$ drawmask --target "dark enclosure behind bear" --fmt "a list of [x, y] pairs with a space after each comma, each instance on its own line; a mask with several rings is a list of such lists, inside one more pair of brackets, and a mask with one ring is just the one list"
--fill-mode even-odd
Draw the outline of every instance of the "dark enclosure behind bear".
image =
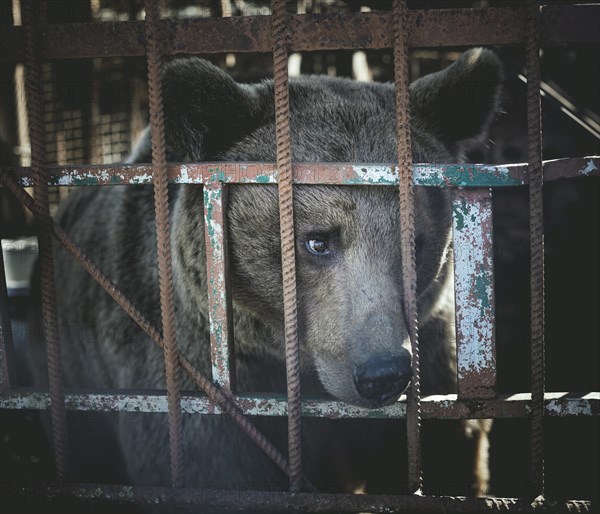
[[[403, 288], [400, 269], [399, 204], [396, 187], [304, 186], [294, 189], [300, 339], [302, 358], [302, 393], [324, 392], [352, 404], [373, 407], [393, 403], [410, 382], [410, 351], [402, 306]], [[277, 189], [274, 185], [228, 185], [228, 228], [238, 391], [285, 392], [282, 297]], [[173, 61], [163, 75], [168, 155], [172, 161], [275, 161], [273, 81], [250, 85], [236, 84], [228, 75], [205, 61], [194, 58]], [[73, 260], [59, 254], [57, 268], [66, 387], [165, 388], [162, 354]], [[396, 158], [394, 86], [390, 84], [359, 83], [344, 79], [307, 77], [289, 81], [293, 159], [298, 162], [394, 162]], [[152, 188], [105, 187], [76, 190], [61, 207], [57, 218], [66, 230], [151, 320], [160, 320]], [[419, 162], [457, 162], [465, 149], [483, 143], [486, 131], [497, 110], [501, 72], [497, 58], [489, 51], [474, 48], [447, 69], [416, 81], [410, 88], [414, 161]], [[449, 197], [441, 188], [417, 188], [415, 202], [422, 379], [424, 394], [454, 392], [455, 378]], [[303, 420], [306, 476], [323, 490], [349, 490], [364, 483], [371, 492], [398, 491], [399, 476], [404, 468], [402, 422]], [[171, 221], [178, 346], [203, 373], [210, 374], [210, 361], [202, 187], [191, 185], [171, 188]], [[184, 427], [188, 486], [284, 488], [288, 480], [228, 419], [220, 416], [191, 416]], [[150, 484], [167, 483], [169, 466], [167, 426], [164, 416], [152, 415], [133, 423], [130, 415], [122, 414], [115, 430], [132, 482]], [[444, 422], [444, 431], [428, 448], [444, 447], [424, 463], [432, 489], [444, 468], [455, 483], [459, 474], [472, 481], [473, 454], [460, 454], [461, 430]], [[285, 448], [286, 419], [256, 419], [258, 426], [281, 448]], [[150, 162], [148, 133], [132, 159]], [[38, 384], [44, 380], [42, 371], [34, 372]], [[195, 389], [187, 378], [183, 388]]]

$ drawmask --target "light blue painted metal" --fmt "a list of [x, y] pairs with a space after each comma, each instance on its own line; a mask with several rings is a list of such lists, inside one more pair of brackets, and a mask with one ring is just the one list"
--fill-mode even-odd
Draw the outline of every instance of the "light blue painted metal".
[[224, 192], [223, 184], [218, 181], [214, 181], [204, 186], [204, 216], [209, 312], [211, 351], [212, 373], [213, 382], [223, 388], [231, 390], [231, 372], [230, 359], [231, 353], [230, 340], [231, 328], [228, 304], [230, 296], [227, 291], [226, 264], [227, 259], [226, 250], [225, 223], [224, 208], [223, 204]]
[[483, 189], [452, 189], [454, 273], [456, 320], [458, 393], [461, 399], [472, 399], [489, 398], [495, 396], [496, 374], [495, 343], [495, 316], [492, 205], [492, 194], [489, 188]]

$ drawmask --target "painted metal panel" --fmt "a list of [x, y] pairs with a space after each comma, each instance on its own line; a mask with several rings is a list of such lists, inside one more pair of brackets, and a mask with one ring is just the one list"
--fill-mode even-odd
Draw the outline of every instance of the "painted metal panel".
[[454, 271], [456, 315], [457, 362], [458, 378], [458, 394], [461, 399], [489, 398], [495, 396], [496, 374], [495, 343], [495, 302], [494, 293], [492, 195], [490, 189], [455, 189], [452, 194]]
[[212, 372], [212, 379], [216, 384], [229, 390], [231, 389], [231, 356], [232, 350], [230, 342], [232, 332], [230, 311], [230, 295], [228, 295], [226, 237], [226, 227], [224, 209], [224, 202], [225, 190], [222, 183], [218, 181], [214, 181], [204, 186], [204, 217], [209, 313]]

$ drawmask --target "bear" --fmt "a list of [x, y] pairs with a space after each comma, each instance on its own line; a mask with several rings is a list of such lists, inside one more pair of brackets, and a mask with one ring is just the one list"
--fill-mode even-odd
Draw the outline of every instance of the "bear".
[[[367, 409], [395, 403], [411, 381], [411, 352], [403, 308], [403, 289], [400, 260], [399, 196], [396, 186], [295, 185], [294, 190], [298, 316], [301, 363], [302, 395], [323, 394]], [[227, 221], [237, 392], [285, 393], [282, 284], [277, 186], [273, 184], [228, 184]], [[250, 84], [237, 83], [226, 73], [203, 59], [177, 58], [164, 67], [163, 80], [167, 155], [170, 162], [276, 161], [273, 80]], [[165, 389], [163, 354], [73, 259], [59, 252], [55, 264], [65, 383], [67, 388]], [[308, 75], [289, 80], [292, 157], [294, 162], [392, 163], [397, 161], [394, 84], [356, 82], [349, 79]], [[160, 325], [153, 190], [151, 186], [80, 187], [59, 206], [58, 222], [147, 317]], [[477, 47], [466, 52], [448, 68], [416, 80], [409, 87], [413, 162], [461, 162], [469, 149], [485, 143], [487, 131], [499, 109], [502, 74], [501, 63], [492, 51]], [[456, 381], [450, 195], [445, 188], [415, 187], [415, 227], [422, 394], [455, 393]], [[402, 421], [302, 419], [305, 475], [322, 491], [398, 492], [405, 463]], [[173, 273], [178, 347], [206, 376], [211, 374], [202, 185], [169, 185]], [[287, 477], [225, 416], [184, 415], [186, 486], [234, 489], [286, 489]], [[128, 479], [135, 484], [164, 485], [169, 484], [169, 448], [166, 415], [121, 413], [110, 427], [122, 453]], [[254, 416], [253, 421], [279, 449], [286, 449], [286, 419]], [[129, 162], [151, 162], [148, 128]], [[455, 462], [438, 453], [434, 460], [472, 469], [473, 457], [458, 456]], [[195, 390], [194, 384], [182, 373], [182, 390]], [[473, 426], [485, 440], [486, 427], [476, 422]], [[43, 382], [43, 371], [34, 371], [37, 383]]]

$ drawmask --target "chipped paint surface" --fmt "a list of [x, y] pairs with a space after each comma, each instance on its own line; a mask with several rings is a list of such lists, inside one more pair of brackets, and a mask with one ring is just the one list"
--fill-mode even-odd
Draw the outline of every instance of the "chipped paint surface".
[[394, 184], [398, 182], [398, 171], [397, 167], [373, 165], [352, 166], [352, 170], [356, 177], [357, 178], [351, 177], [346, 179], [345, 183], [348, 184], [358, 183], [363, 184]]
[[[531, 393], [519, 393], [486, 400], [459, 400], [456, 395], [433, 395], [422, 398], [423, 417], [428, 418], [460, 419], [496, 417], [503, 418], [511, 417], [525, 418], [530, 415]], [[71, 393], [65, 395], [66, 406], [68, 410], [115, 412], [168, 413], [166, 392], [152, 391], [141, 394]], [[398, 402], [390, 406], [378, 409], [367, 409], [328, 399], [302, 399], [302, 415], [310, 417], [343, 418], [406, 418], [406, 397], [402, 396]], [[600, 393], [596, 392], [578, 395], [573, 393], [556, 392], [544, 394], [546, 415], [555, 417], [596, 416], [600, 413]], [[236, 396], [235, 401], [246, 415], [287, 416], [287, 403], [284, 395], [256, 395]], [[51, 403], [47, 392], [5, 392], [0, 394], [0, 408], [11, 410], [29, 409], [34, 410], [47, 409]], [[204, 395], [183, 395], [180, 403], [184, 413], [218, 415], [223, 412]]]
[[212, 380], [221, 387], [230, 388], [231, 379], [230, 374], [230, 354], [231, 356], [226, 283], [226, 273], [225, 266], [226, 260], [224, 238], [224, 231], [225, 222], [223, 202], [223, 183], [217, 178], [223, 176], [217, 167], [213, 172], [214, 180], [204, 186], [204, 215], [208, 292], [212, 372]]
[[579, 174], [584, 175], [589, 175], [598, 170], [598, 166], [597, 165], [594, 161], [593, 159], [589, 159], [583, 167], [579, 170]]
[[[492, 165], [470, 164], [422, 164], [413, 165], [414, 185], [437, 187], [498, 187], [528, 184], [527, 164]], [[275, 163], [229, 162], [216, 163], [172, 164], [168, 165], [168, 179], [170, 183], [188, 184], [237, 183], [274, 184], [279, 180]], [[300, 184], [383, 185], [398, 185], [397, 167], [390, 164], [298, 163], [293, 165], [294, 182]], [[106, 165], [51, 166], [47, 168], [50, 175], [49, 186], [84, 186], [130, 184], [149, 184], [152, 180], [152, 170], [149, 164], [118, 164]], [[544, 180], [549, 181], [564, 178], [595, 175], [599, 174], [600, 156], [551, 160], [544, 163]], [[15, 168], [21, 185], [33, 186], [31, 168]], [[14, 168], [2, 167], [3, 172]]]
[[491, 193], [490, 189], [472, 190], [453, 190], [454, 279], [455, 284], [457, 355], [458, 373], [458, 390], [461, 398], [486, 398], [495, 395], [496, 372], [495, 365], [495, 327], [492, 220]]

